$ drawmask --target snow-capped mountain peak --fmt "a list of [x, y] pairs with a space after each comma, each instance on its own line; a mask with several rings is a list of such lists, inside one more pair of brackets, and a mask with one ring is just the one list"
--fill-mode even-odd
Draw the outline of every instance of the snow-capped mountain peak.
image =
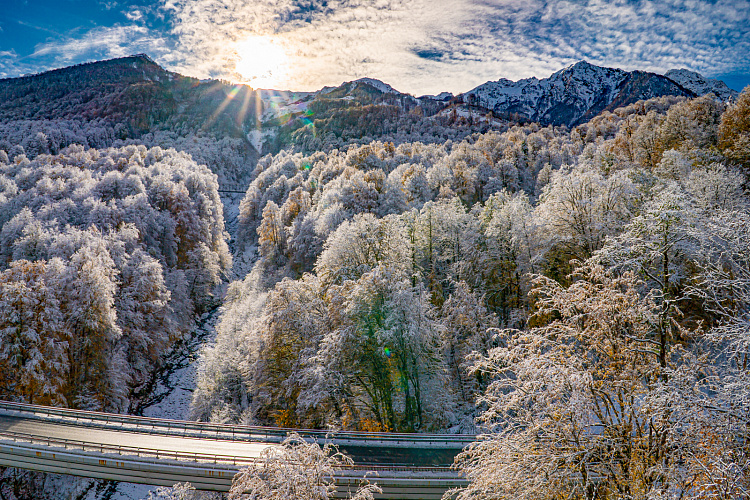
[[704, 95], [709, 93], [713, 93], [720, 99], [724, 101], [736, 99], [738, 93], [727, 86], [723, 81], [716, 79], [709, 79], [698, 73], [687, 69], [672, 69], [665, 73], [666, 77], [698, 95]]
[[464, 102], [489, 109], [501, 116], [516, 115], [545, 124], [573, 126], [588, 120], [603, 110], [621, 106], [643, 99], [664, 95], [685, 95], [690, 97], [694, 94], [664, 76], [639, 71], [629, 72], [615, 68], [599, 67], [583, 60], [561, 70], [544, 79], [530, 78], [514, 82], [504, 78], [483, 84], [463, 95]]
[[437, 101], [448, 101], [454, 97], [454, 94], [446, 91], [447, 92], [442, 92], [436, 95], [423, 95], [418, 98], [421, 99], [427, 99]]
[[366, 84], [372, 87], [385, 94], [401, 94], [399, 92], [389, 85], [379, 80], [371, 78], [360, 78], [352, 83], [359, 83]]

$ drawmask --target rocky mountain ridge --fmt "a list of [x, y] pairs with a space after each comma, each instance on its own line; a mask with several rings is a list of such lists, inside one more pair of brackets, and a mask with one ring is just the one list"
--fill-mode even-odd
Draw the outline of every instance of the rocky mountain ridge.
[[664, 95], [694, 97], [699, 94], [665, 76], [641, 71], [628, 72], [620, 69], [601, 67], [582, 61], [558, 71], [545, 79], [530, 78], [514, 81], [502, 79], [485, 83], [461, 95], [465, 103], [487, 109], [499, 116], [517, 116], [544, 124], [574, 126], [589, 120], [604, 110], [611, 110], [641, 100]]
[[732, 100], [736, 99], [739, 93], [734, 90], [729, 88], [723, 81], [716, 79], [709, 79], [696, 72], [685, 69], [672, 69], [665, 73], [666, 77], [674, 81], [683, 87], [699, 95], [712, 93], [720, 99], [724, 101]]
[[725, 102], [734, 99], [739, 94], [720, 80], [708, 79], [697, 73], [686, 70], [670, 70], [664, 75], [636, 70], [630, 72], [615, 68], [602, 67], [581, 61], [552, 74], [549, 78], [539, 79], [534, 77], [517, 81], [503, 79], [487, 82], [467, 92], [455, 96], [447, 91], [437, 95], [427, 95], [416, 98], [399, 92], [389, 85], [376, 79], [366, 78], [344, 83], [337, 87], [326, 87], [305, 97], [306, 102], [318, 99], [365, 100], [369, 103], [385, 100], [392, 104], [398, 96], [401, 104], [410, 107], [419, 106], [429, 110], [428, 114], [435, 114], [440, 111], [437, 106], [465, 105], [480, 111], [492, 112], [495, 116], [513, 121], [535, 121], [545, 125], [559, 125], [574, 126], [585, 122], [605, 110], [610, 110], [642, 100], [667, 95], [675, 95], [689, 98], [712, 93]]

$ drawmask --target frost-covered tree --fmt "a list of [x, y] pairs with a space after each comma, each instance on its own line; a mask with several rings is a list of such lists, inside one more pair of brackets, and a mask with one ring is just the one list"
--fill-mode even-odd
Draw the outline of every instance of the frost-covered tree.
[[[44, 309], [53, 317], [58, 309], [67, 338], [59, 339], [52, 319], [48, 329], [40, 329], [39, 345], [63, 344], [64, 369], [54, 369], [57, 353], [37, 364], [49, 363], [49, 376], [53, 378], [64, 372], [64, 383], [53, 385], [56, 392], [41, 396], [30, 389], [24, 396], [95, 409], [122, 409], [127, 403], [126, 397], [149, 379], [169, 344], [191, 328], [194, 314], [213, 304], [213, 290], [231, 263], [225, 238], [222, 207], [215, 176], [183, 154], [139, 145], [99, 151], [72, 145], [56, 155], [40, 154], [33, 159], [0, 164], [0, 271], [11, 272], [16, 262], [29, 262], [28, 266], [46, 266], [57, 306], [41, 307], [37, 321], [46, 324]], [[31, 273], [24, 280], [34, 283]]]
[[318, 376], [310, 380], [316, 388], [327, 387], [327, 393], [337, 400], [335, 404], [343, 421], [350, 420], [356, 427], [373, 430], [414, 430], [428, 426], [431, 415], [425, 410], [429, 402], [428, 379], [440, 376], [441, 369], [438, 360], [438, 354], [441, 326], [435, 319], [425, 292], [412, 288], [410, 281], [404, 274], [397, 280], [398, 271], [382, 264], [355, 280], [347, 280], [342, 285], [331, 287], [328, 291], [332, 306], [341, 309], [336, 314], [332, 328], [324, 334], [313, 362], [320, 368], [310, 371]]
[[345, 222], [326, 241], [324, 251], [319, 258], [315, 266], [316, 274], [327, 284], [341, 285], [345, 280], [355, 280], [374, 269], [381, 263], [388, 263], [394, 270], [408, 275], [410, 268], [410, 245], [398, 218], [390, 217], [379, 219], [369, 214], [363, 214]]
[[580, 165], [574, 169], [554, 171], [549, 184], [545, 188], [536, 211], [539, 222], [544, 228], [549, 248], [557, 247], [563, 254], [563, 259], [575, 258], [582, 261], [590, 257], [603, 246], [606, 237], [616, 234], [633, 214], [639, 199], [638, 190], [625, 171], [617, 171], [607, 175], [592, 165]]
[[177, 325], [171, 317], [168, 305], [172, 296], [166, 285], [161, 267], [158, 261], [139, 248], [130, 255], [126, 263], [122, 265], [118, 292], [115, 299], [115, 306], [118, 316], [118, 324], [127, 343], [127, 361], [130, 370], [137, 373], [134, 378], [138, 380], [146, 380], [151, 372], [160, 364], [160, 357], [167, 347], [178, 335]]
[[722, 116], [718, 132], [719, 138], [719, 146], [723, 151], [726, 156], [743, 167], [746, 173], [750, 165], [750, 90], [746, 87], [738, 97], [736, 102], [729, 106]]
[[262, 316], [266, 293], [258, 293], [251, 275], [244, 280], [231, 283], [225, 297], [225, 307], [222, 320], [217, 327], [217, 339], [214, 345], [204, 347], [201, 354], [194, 395], [191, 406], [191, 418], [201, 421], [240, 422], [247, 424], [257, 424], [258, 396], [257, 389], [262, 381], [257, 365], [263, 341], [263, 321], [257, 320]]
[[66, 353], [71, 337], [58, 297], [59, 293], [58, 287], [61, 280], [64, 266], [58, 258], [48, 263], [44, 261], [32, 262], [22, 260], [14, 261], [8, 269], [0, 273], [0, 385], [3, 397], [38, 404], [65, 403], [63, 396], [66, 377], [70, 368]]
[[672, 183], [659, 190], [653, 198], [644, 205], [642, 214], [632, 219], [622, 234], [612, 240], [596, 257], [614, 267], [634, 271], [640, 274], [654, 293], [661, 310], [658, 326], [659, 342], [659, 356], [662, 366], [666, 366], [670, 343], [680, 336], [678, 319], [682, 314], [680, 308], [686, 297], [684, 289], [689, 273], [688, 267], [695, 256], [695, 244], [691, 229], [696, 222], [696, 214], [690, 199], [678, 184]]
[[656, 304], [640, 295], [638, 281], [631, 272], [616, 277], [595, 266], [580, 271], [579, 279], [566, 288], [548, 278], [536, 277], [534, 292], [537, 296], [537, 319], [544, 324], [524, 331], [505, 330], [497, 332], [498, 347], [492, 348], [487, 356], [478, 356], [473, 370], [493, 379], [481, 401], [488, 407], [480, 419], [489, 432], [457, 457], [457, 464], [470, 481], [469, 487], [458, 492], [458, 498], [496, 498], [509, 497], [522, 499], [569, 498], [648, 498], [663, 486], [664, 479], [653, 467], [670, 459], [670, 450], [665, 444], [665, 423], [649, 414], [642, 401], [662, 373], [654, 351], [651, 331], [658, 314]]
[[[326, 442], [322, 447], [316, 443], [308, 443], [296, 434], [291, 434], [278, 446], [271, 446], [264, 449], [258, 462], [241, 470], [234, 478], [229, 494], [229, 500], [252, 500], [256, 499], [279, 500], [297, 499], [302, 500], [326, 500], [334, 497], [336, 490], [334, 475], [340, 470], [353, 466], [352, 459], [337, 450], [336, 446]], [[382, 489], [366, 481], [349, 497], [353, 500], [373, 500], [376, 493], [382, 493]]]
[[442, 339], [445, 362], [451, 378], [451, 388], [456, 394], [459, 401], [473, 407], [476, 398], [485, 387], [484, 381], [481, 374], [469, 374], [472, 363], [469, 356], [473, 353], [487, 354], [492, 344], [490, 328], [496, 327], [497, 321], [495, 317], [487, 311], [480, 298], [473, 294], [465, 282], [459, 282], [452, 293], [441, 308], [441, 321], [444, 328]]
[[285, 256], [286, 238], [285, 228], [282, 221], [279, 207], [273, 201], [269, 201], [263, 210], [262, 222], [258, 228], [258, 240], [261, 256], [268, 260], [275, 261]]
[[411, 233], [414, 247], [413, 256], [417, 269], [424, 278], [431, 293], [433, 303], [440, 305], [450, 292], [450, 283], [459, 279], [462, 263], [471, 254], [473, 242], [477, 239], [479, 229], [477, 222], [467, 211], [457, 198], [426, 203], [413, 222]]
[[748, 212], [724, 211], [715, 214], [699, 228], [690, 231], [696, 239], [698, 275], [690, 292], [700, 299], [713, 317], [701, 340], [680, 353], [679, 363], [668, 372], [669, 376], [646, 400], [651, 412], [663, 419], [670, 426], [666, 444], [673, 451], [674, 459], [659, 465], [658, 473], [669, 479], [669, 488], [664, 489], [662, 498], [745, 498], [750, 491], [750, 454], [747, 447], [748, 439], [750, 380], [747, 363], [750, 352], [749, 328], [750, 294]]
[[[258, 383], [260, 397], [266, 404], [278, 424], [284, 426], [298, 426], [300, 422], [316, 422], [325, 411], [326, 393], [306, 394], [306, 378], [310, 357], [314, 356], [321, 338], [331, 322], [326, 294], [318, 278], [308, 274], [297, 280], [284, 279], [268, 295], [261, 320], [263, 350], [257, 362], [259, 372]], [[310, 419], [304, 418], [311, 412]]]
[[718, 128], [724, 108], [723, 104], [710, 96], [703, 96], [698, 98], [686, 101], [670, 107], [663, 122], [660, 127], [660, 148], [664, 150], [685, 145], [702, 148], [715, 147], [718, 141]]
[[121, 381], [122, 373], [122, 354], [116, 346], [122, 332], [117, 322], [117, 312], [115, 308], [116, 278], [117, 270], [103, 241], [94, 240], [71, 255], [70, 265], [62, 281], [64, 296], [62, 304], [71, 324], [71, 336], [69, 354], [69, 379], [66, 398], [80, 408], [102, 408], [112, 401], [119, 405], [125, 395]]
[[468, 249], [466, 256], [457, 268], [461, 279], [471, 284], [473, 288], [483, 294], [487, 306], [506, 323], [521, 319], [527, 286], [525, 275], [532, 270], [539, 257], [533, 225], [533, 210], [525, 193], [518, 193], [512, 196], [504, 190], [493, 195], [485, 202], [483, 207], [475, 206], [472, 215], [477, 219], [463, 238]]

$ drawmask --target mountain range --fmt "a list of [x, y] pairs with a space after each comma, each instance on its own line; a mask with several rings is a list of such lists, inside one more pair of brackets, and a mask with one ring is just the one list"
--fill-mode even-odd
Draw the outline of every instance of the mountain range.
[[589, 120], [604, 110], [611, 110], [642, 100], [665, 95], [692, 97], [712, 92], [722, 100], [733, 99], [738, 94], [719, 80], [709, 80], [697, 73], [686, 70], [671, 70], [664, 75], [640, 71], [627, 72], [620, 69], [601, 67], [582, 61], [561, 70], [544, 79], [530, 78], [517, 81], [502, 79], [485, 83], [462, 95], [464, 102], [490, 110], [499, 115], [515, 114], [543, 124], [574, 126]]
[[487, 82], [467, 92], [455, 96], [446, 92], [433, 96], [415, 96], [399, 92], [389, 85], [376, 79], [364, 78], [314, 92], [292, 92], [254, 89], [217, 80], [199, 80], [165, 70], [146, 55], [141, 55], [83, 64], [29, 76], [0, 80], [0, 120], [98, 120], [113, 125], [119, 138], [134, 138], [153, 130], [169, 130], [179, 134], [198, 133], [219, 137], [246, 138], [258, 152], [273, 152], [294, 143], [312, 122], [317, 128], [313, 135], [332, 134], [345, 140], [358, 137], [376, 137], [418, 120], [441, 120], [441, 126], [456, 127], [476, 124], [481, 116], [486, 128], [498, 123], [535, 121], [541, 124], [572, 127], [585, 122], [602, 112], [650, 98], [667, 95], [691, 97], [711, 93], [723, 101], [733, 100], [738, 95], [724, 83], [685, 69], [669, 71], [664, 75], [602, 67], [582, 61], [565, 68], [544, 79], [531, 78], [514, 81], [503, 79]]

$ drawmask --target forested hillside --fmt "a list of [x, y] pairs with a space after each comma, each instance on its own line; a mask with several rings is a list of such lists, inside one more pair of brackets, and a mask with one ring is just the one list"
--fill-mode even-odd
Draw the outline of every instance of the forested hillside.
[[277, 153], [283, 150], [308, 153], [344, 148], [352, 144], [366, 145], [374, 140], [388, 141], [397, 144], [416, 141], [427, 143], [441, 143], [447, 140], [461, 140], [474, 133], [508, 129], [509, 121], [495, 118], [485, 108], [460, 109], [463, 99], [441, 100], [430, 97], [417, 98], [397, 91], [380, 81], [366, 78], [346, 83], [334, 88], [326, 88], [310, 94], [287, 106], [278, 109], [270, 108], [261, 126], [270, 135], [263, 152]]
[[170, 129], [185, 133], [202, 131], [215, 137], [243, 137], [249, 127], [255, 125], [259, 108], [258, 95], [249, 88], [216, 81], [202, 82], [193, 78], [166, 71], [144, 54], [128, 57], [84, 64], [20, 78], [0, 80], [0, 116], [5, 122], [23, 120], [78, 120], [88, 122], [97, 120], [112, 127], [116, 138], [137, 137], [144, 133], [156, 129]]
[[742, 491], [746, 484], [747, 368], [748, 266], [750, 262], [747, 147], [750, 92], [728, 106], [712, 98], [663, 97], [640, 102], [602, 114], [573, 130], [528, 125], [438, 144], [377, 142], [313, 155], [282, 153], [261, 159], [241, 207], [239, 243], [259, 251], [255, 270], [229, 288], [216, 346], [206, 352], [193, 410], [196, 418], [290, 426], [404, 431], [491, 432], [461, 456], [459, 464], [473, 482], [461, 497], [555, 498], [577, 488], [600, 488], [603, 495], [627, 495], [635, 491], [693, 491]]
[[0, 148], [6, 151], [11, 159], [21, 153], [32, 159], [41, 154], [57, 154], [65, 147], [75, 144], [98, 149], [136, 144], [188, 152], [199, 163], [209, 165], [224, 185], [246, 185], [249, 181], [248, 175], [259, 154], [245, 137], [249, 130], [255, 128], [262, 105], [257, 94], [249, 88], [216, 81], [204, 82], [164, 70], [145, 55], [129, 57], [85, 64], [20, 78], [0, 80]]
[[10, 161], [5, 151], [0, 151], [0, 330], [0, 398], [89, 409], [126, 410], [130, 396], [160, 364], [162, 353], [191, 330], [195, 316], [215, 304], [213, 290], [231, 264], [225, 238], [222, 204], [218, 196], [216, 176], [183, 153], [139, 146], [99, 150], [70, 145], [57, 155], [38, 155], [32, 162], [21, 155]]

